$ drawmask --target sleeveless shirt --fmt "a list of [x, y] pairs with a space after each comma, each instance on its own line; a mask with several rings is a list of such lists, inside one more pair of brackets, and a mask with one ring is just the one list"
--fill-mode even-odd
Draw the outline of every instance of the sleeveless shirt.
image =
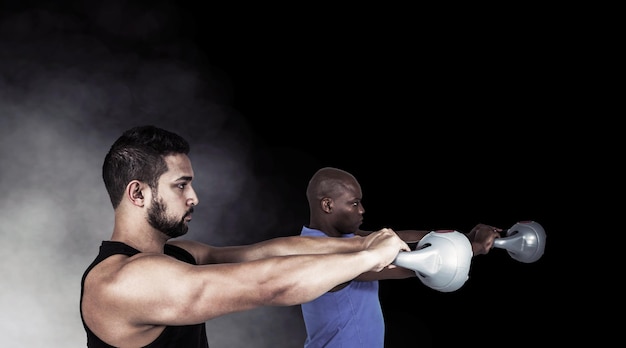
[[[384, 347], [385, 324], [379, 297], [379, 281], [351, 281], [346, 287], [335, 292], [328, 292], [309, 302], [301, 304], [301, 309], [305, 325], [307, 336], [304, 343], [304, 348], [368, 348], [372, 347], [380, 348]], [[330, 238], [323, 231], [308, 228], [304, 225], [301, 231], [301, 236], [312, 236]], [[354, 234], [345, 234], [344, 238], [354, 237]]]
[[[206, 332], [206, 326], [204, 322], [200, 324], [181, 326], [167, 326], [159, 336], [152, 342], [143, 348], [209, 348]], [[105, 259], [113, 255], [120, 254], [131, 256], [141, 252], [140, 251], [122, 242], [110, 241], [103, 241], [101, 245], [99, 254], [86, 270], [82, 277], [81, 283], [80, 312], [83, 325], [87, 335], [87, 347], [92, 348], [116, 348], [103, 341], [92, 332], [84, 321], [82, 313], [82, 300], [83, 296], [85, 279], [88, 273], [98, 264]], [[195, 260], [192, 255], [182, 248], [167, 243], [164, 248], [165, 254], [173, 257], [179, 260], [192, 264], [196, 264]]]

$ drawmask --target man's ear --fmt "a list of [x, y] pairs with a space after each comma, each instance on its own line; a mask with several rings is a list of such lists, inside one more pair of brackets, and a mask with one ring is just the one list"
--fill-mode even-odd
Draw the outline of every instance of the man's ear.
[[329, 213], [332, 211], [333, 202], [331, 198], [323, 198], [321, 201], [321, 207], [324, 212]]
[[126, 191], [126, 195], [133, 204], [137, 206], [143, 206], [145, 198], [143, 193], [147, 186], [139, 181], [133, 180], [128, 185]]

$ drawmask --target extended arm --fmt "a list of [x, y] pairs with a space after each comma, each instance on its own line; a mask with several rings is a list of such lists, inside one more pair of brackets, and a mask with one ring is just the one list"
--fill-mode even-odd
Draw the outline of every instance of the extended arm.
[[121, 343], [141, 346], [153, 341], [165, 325], [185, 325], [201, 323], [224, 314], [242, 311], [262, 306], [290, 306], [310, 301], [320, 296], [338, 284], [348, 281], [364, 272], [381, 270], [388, 267], [393, 268], [392, 262], [400, 251], [408, 251], [409, 247], [392, 230], [384, 229], [363, 238], [351, 238], [345, 241], [337, 240], [337, 248], [346, 251], [329, 254], [313, 254], [277, 256], [252, 261], [202, 265], [191, 265], [160, 253], [143, 253], [130, 257], [119, 255], [111, 256], [94, 267], [86, 277], [81, 307], [85, 322], [100, 337], [116, 345]]
[[104, 261], [91, 271], [86, 280], [83, 304], [86, 313], [95, 313], [86, 316], [89, 326], [97, 328], [100, 321], [109, 323], [123, 321], [120, 326], [126, 327], [130, 324], [139, 330], [157, 325], [185, 325], [203, 322], [224, 314], [246, 310], [261, 306], [287, 306], [307, 302], [323, 294], [339, 283], [345, 282], [367, 271], [379, 271], [390, 266], [399, 251], [408, 251], [409, 247], [392, 230], [384, 229], [365, 238], [353, 238], [343, 242], [336, 241], [347, 251], [330, 254], [311, 254], [270, 257], [253, 261], [207, 265], [191, 265], [162, 254], [140, 254], [132, 257], [114, 256]]
[[199, 264], [208, 264], [242, 262], [262, 259], [274, 256], [282, 256], [308, 254], [318, 254], [351, 252], [364, 249], [362, 248], [367, 245], [372, 241], [364, 237], [346, 239], [342, 238], [327, 238], [300, 236], [290, 236], [271, 239], [248, 245], [234, 246], [216, 247], [197, 242], [185, 240], [180, 240], [170, 241], [169, 243], [182, 247], [191, 253]]
[[[470, 241], [472, 248], [472, 252], [474, 256], [486, 254], [493, 248], [494, 240], [499, 237], [502, 229], [484, 224], [477, 224], [469, 233], [465, 234]], [[416, 276], [415, 271], [401, 267], [397, 267], [392, 269], [386, 269], [380, 272], [367, 272], [358, 276], [355, 280], [363, 281], [367, 281], [389, 279], [402, 279]], [[424, 236], [430, 232], [425, 230], [401, 230], [396, 232], [401, 239], [410, 244], [419, 242]], [[362, 236], [368, 235], [371, 231], [359, 231], [358, 234]]]

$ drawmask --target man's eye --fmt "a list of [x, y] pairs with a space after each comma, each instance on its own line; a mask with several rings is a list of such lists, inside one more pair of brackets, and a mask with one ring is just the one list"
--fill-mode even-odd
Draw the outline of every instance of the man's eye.
[[178, 184], [177, 187], [180, 189], [184, 189], [186, 186], [186, 184], [184, 183], [180, 183], [182, 184]]

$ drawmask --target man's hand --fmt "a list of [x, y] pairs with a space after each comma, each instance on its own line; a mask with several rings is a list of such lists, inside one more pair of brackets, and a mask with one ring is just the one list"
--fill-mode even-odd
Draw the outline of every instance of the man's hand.
[[392, 263], [400, 251], [410, 251], [408, 244], [401, 239], [399, 237], [392, 229], [384, 228], [366, 236], [366, 250], [374, 252], [380, 257], [379, 263], [371, 270], [377, 272], [378, 272], [386, 268], [391, 268], [395, 267]]
[[501, 237], [502, 229], [488, 225], [482, 224], [477, 224], [467, 235], [467, 236], [471, 243], [474, 256], [488, 253], [492, 249], [494, 245], [494, 240]]

